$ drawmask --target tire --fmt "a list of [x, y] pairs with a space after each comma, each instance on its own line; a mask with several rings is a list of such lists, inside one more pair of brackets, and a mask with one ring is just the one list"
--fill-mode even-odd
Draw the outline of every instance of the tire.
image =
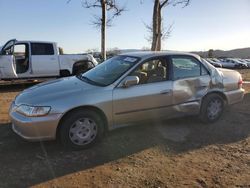
[[89, 66], [89, 61], [86, 61], [82, 60], [84, 61], [79, 61], [74, 64], [72, 72], [73, 72], [73, 75], [79, 75], [83, 73], [84, 73], [90, 69]]
[[216, 94], [210, 94], [203, 99], [201, 108], [200, 113], [200, 118], [202, 122], [207, 123], [212, 123], [216, 121], [220, 118], [223, 113], [225, 104], [223, 99], [220, 95]]
[[61, 70], [60, 73], [60, 77], [66, 77], [70, 76], [70, 72], [67, 70]]
[[77, 66], [76, 68], [75, 75], [79, 75], [86, 72], [87, 70], [88, 69], [84, 66]]
[[104, 135], [104, 123], [99, 115], [93, 111], [83, 110], [78, 110], [80, 111], [73, 112], [66, 116], [62, 123], [59, 131], [61, 143], [67, 148], [76, 150], [89, 148], [91, 146], [102, 139]]

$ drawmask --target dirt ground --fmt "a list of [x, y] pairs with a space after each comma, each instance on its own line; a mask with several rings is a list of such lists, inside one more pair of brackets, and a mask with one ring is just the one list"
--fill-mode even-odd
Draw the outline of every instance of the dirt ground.
[[250, 85], [245, 83], [244, 87], [247, 91], [243, 102], [227, 108], [222, 118], [216, 123], [209, 125], [205, 125], [200, 122], [194, 117], [176, 119], [160, 122], [154, 122], [123, 128], [113, 131], [107, 135], [103, 142], [96, 145], [91, 149], [80, 151], [66, 151], [55, 141], [36, 143], [26, 142], [14, 134], [11, 130], [7, 113], [9, 105], [19, 91], [0, 91], [0, 188], [19, 187], [129, 187], [244, 187], [250, 187]]
[[237, 71], [240, 72], [242, 76], [243, 80], [248, 81], [250, 81], [250, 73], [249, 69], [242, 69]]

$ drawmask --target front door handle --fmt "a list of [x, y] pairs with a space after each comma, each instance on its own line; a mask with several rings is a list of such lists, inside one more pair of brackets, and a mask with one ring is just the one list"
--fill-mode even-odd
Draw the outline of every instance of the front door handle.
[[162, 94], [168, 94], [173, 90], [168, 89], [167, 90], [163, 90], [159, 93]]

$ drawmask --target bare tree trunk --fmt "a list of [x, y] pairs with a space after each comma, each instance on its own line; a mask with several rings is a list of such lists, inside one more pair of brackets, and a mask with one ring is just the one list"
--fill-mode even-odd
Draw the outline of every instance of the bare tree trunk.
[[160, 8], [160, 0], [155, 0], [154, 4], [153, 17], [153, 27], [152, 42], [151, 50], [154, 51], [158, 50], [157, 49], [158, 43], [159, 42], [158, 38], [159, 30], [158, 32], [159, 26], [158, 28], [158, 23], [159, 17], [158, 19]]
[[101, 27], [101, 51], [102, 59], [105, 60], [106, 60], [106, 24], [107, 20], [106, 11], [106, 0], [101, 0], [102, 12]]
[[[101, 8], [101, 11], [102, 13], [100, 17], [99, 16], [95, 16], [95, 20], [91, 23], [96, 26], [101, 27], [101, 56], [102, 60], [106, 60], [106, 29], [107, 23], [109, 23], [116, 17], [121, 15], [121, 14], [125, 9], [125, 7], [120, 8], [116, 1], [117, 0], [81, 0], [84, 8]], [[108, 19], [107, 16], [107, 12], [110, 11], [112, 16]], [[69, 3], [72, 0], [68, 0]]]
[[[170, 4], [174, 5], [174, 6], [178, 4], [185, 4], [184, 7], [189, 5], [190, 1], [191, 0], [181, 0], [177, 1], [163, 0], [154, 0], [153, 18], [152, 33], [152, 41], [151, 50], [154, 51], [161, 51], [162, 39], [164, 36], [162, 29], [162, 18], [161, 13], [162, 9]], [[169, 34], [170, 30], [166, 32]], [[170, 28], [168, 29], [171, 29], [171, 25]]]
[[158, 23], [157, 27], [158, 25], [158, 29], [157, 42], [156, 51], [160, 51], [161, 50], [162, 36], [162, 21], [161, 12], [161, 8], [158, 12], [158, 21], [157, 19]]

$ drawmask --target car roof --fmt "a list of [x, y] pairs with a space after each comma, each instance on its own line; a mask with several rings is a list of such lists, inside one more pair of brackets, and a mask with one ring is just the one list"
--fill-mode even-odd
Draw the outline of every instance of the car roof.
[[16, 43], [54, 43], [56, 42], [46, 41], [37, 41], [27, 40], [23, 40], [21, 41], [17, 40]]
[[121, 55], [132, 56], [141, 58], [145, 59], [144, 58], [156, 57], [158, 56], [173, 55], [186, 55], [193, 56], [197, 58], [199, 57], [198, 55], [186, 52], [172, 51], [140, 51], [136, 52], [132, 52], [119, 54]]

